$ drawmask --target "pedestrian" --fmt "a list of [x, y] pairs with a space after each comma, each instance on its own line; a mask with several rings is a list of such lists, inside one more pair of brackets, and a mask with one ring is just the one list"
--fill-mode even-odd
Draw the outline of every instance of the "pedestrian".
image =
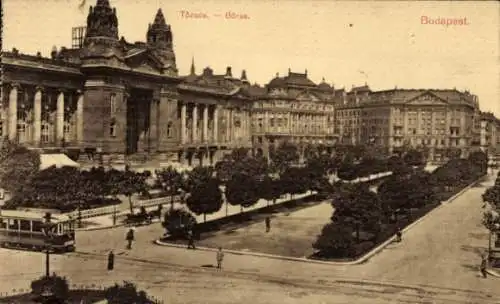
[[396, 234], [396, 240], [397, 242], [401, 242], [402, 240], [402, 232], [400, 228], [398, 226]]
[[194, 237], [192, 229], [188, 230], [188, 245], [187, 249], [196, 249], [194, 243]]
[[126, 239], [128, 243], [127, 244], [127, 249], [131, 249], [132, 247], [132, 243], [134, 240], [134, 229], [132, 228], [131, 227], [127, 233], [126, 238]]
[[271, 221], [269, 216], [268, 215], [265, 219], [266, 231], [267, 234], [270, 230], [271, 226]]
[[111, 250], [108, 255], [108, 263], [107, 267], [108, 271], [110, 271], [114, 269], [114, 255], [113, 250]]
[[486, 272], [487, 264], [487, 259], [488, 258], [484, 257], [483, 256], [480, 268], [481, 273], [483, 277], [483, 278], [487, 278], [487, 270]]
[[222, 251], [222, 247], [219, 247], [219, 248], [216, 255], [217, 265], [217, 269], [220, 270], [222, 269], [222, 264], [224, 256], [224, 252]]

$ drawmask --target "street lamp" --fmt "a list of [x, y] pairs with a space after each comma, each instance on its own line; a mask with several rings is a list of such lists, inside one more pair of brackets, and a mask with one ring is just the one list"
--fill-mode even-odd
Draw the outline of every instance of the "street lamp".
[[44, 233], [45, 239], [45, 250], [46, 256], [45, 263], [46, 273], [46, 277], [50, 277], [50, 259], [51, 239], [54, 227], [56, 227], [55, 224], [51, 223], [51, 213], [47, 212], [44, 217], [45, 221], [44, 228], [43, 226], [42, 232]]

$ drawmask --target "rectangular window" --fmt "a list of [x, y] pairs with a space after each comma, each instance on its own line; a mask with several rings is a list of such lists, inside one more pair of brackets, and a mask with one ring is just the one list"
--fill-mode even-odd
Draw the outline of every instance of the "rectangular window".
[[111, 94], [110, 99], [110, 109], [111, 115], [114, 115], [116, 112], [116, 96], [115, 94]]
[[116, 137], [116, 127], [115, 123], [112, 123], [110, 126], [110, 136], [112, 137]]

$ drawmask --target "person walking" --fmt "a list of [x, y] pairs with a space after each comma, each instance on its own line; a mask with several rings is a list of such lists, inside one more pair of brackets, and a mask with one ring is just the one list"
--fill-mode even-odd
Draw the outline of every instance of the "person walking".
[[271, 220], [269, 216], [266, 216], [265, 221], [266, 229], [266, 233], [268, 233], [270, 231], [271, 227]]
[[217, 265], [217, 269], [220, 270], [222, 269], [222, 264], [224, 256], [224, 252], [222, 251], [222, 247], [219, 247], [219, 248], [216, 255]]
[[127, 245], [127, 249], [129, 249], [129, 251], [132, 247], [132, 243], [134, 240], [134, 229], [132, 228], [131, 227], [127, 233], [126, 237]]
[[188, 232], [188, 245], [187, 249], [196, 249], [196, 248], [194, 244], [194, 235], [192, 229], [189, 229]]
[[108, 255], [108, 263], [107, 267], [108, 271], [110, 271], [114, 269], [114, 255], [113, 250], [111, 250]]
[[487, 259], [486, 257], [482, 257], [482, 260], [480, 268], [481, 273], [483, 277], [483, 278], [487, 278], [487, 270], [486, 272], [487, 264]]
[[397, 242], [401, 242], [402, 240], [402, 232], [400, 228], [398, 226], [396, 233], [396, 240]]

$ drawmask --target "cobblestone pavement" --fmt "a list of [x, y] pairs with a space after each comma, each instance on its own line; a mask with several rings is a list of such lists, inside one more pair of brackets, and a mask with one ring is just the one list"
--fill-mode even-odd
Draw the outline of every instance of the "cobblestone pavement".
[[[435, 211], [403, 236], [403, 242], [391, 245], [364, 264], [353, 266], [313, 264], [226, 253], [223, 272], [217, 273], [211, 267], [215, 262], [215, 254], [211, 252], [157, 246], [151, 242], [165, 232], [159, 223], [137, 229], [135, 246], [129, 251], [124, 249], [126, 228], [82, 232], [78, 233], [78, 253], [51, 256], [53, 270], [69, 277], [72, 282], [78, 284], [110, 284], [115, 281], [132, 280], [155, 296], [165, 299], [169, 303], [255, 303], [256, 299], [261, 303], [500, 303], [500, 280], [496, 278], [483, 279], [478, 276], [479, 254], [485, 250], [487, 245], [487, 232], [481, 225], [482, 208], [481, 196], [486, 186], [493, 184], [491, 179], [469, 190], [454, 201]], [[44, 272], [44, 254], [24, 252], [0, 249], [0, 292], [29, 287], [29, 282]], [[117, 255], [116, 270], [108, 274], [105, 269], [105, 255], [112, 248]]]

